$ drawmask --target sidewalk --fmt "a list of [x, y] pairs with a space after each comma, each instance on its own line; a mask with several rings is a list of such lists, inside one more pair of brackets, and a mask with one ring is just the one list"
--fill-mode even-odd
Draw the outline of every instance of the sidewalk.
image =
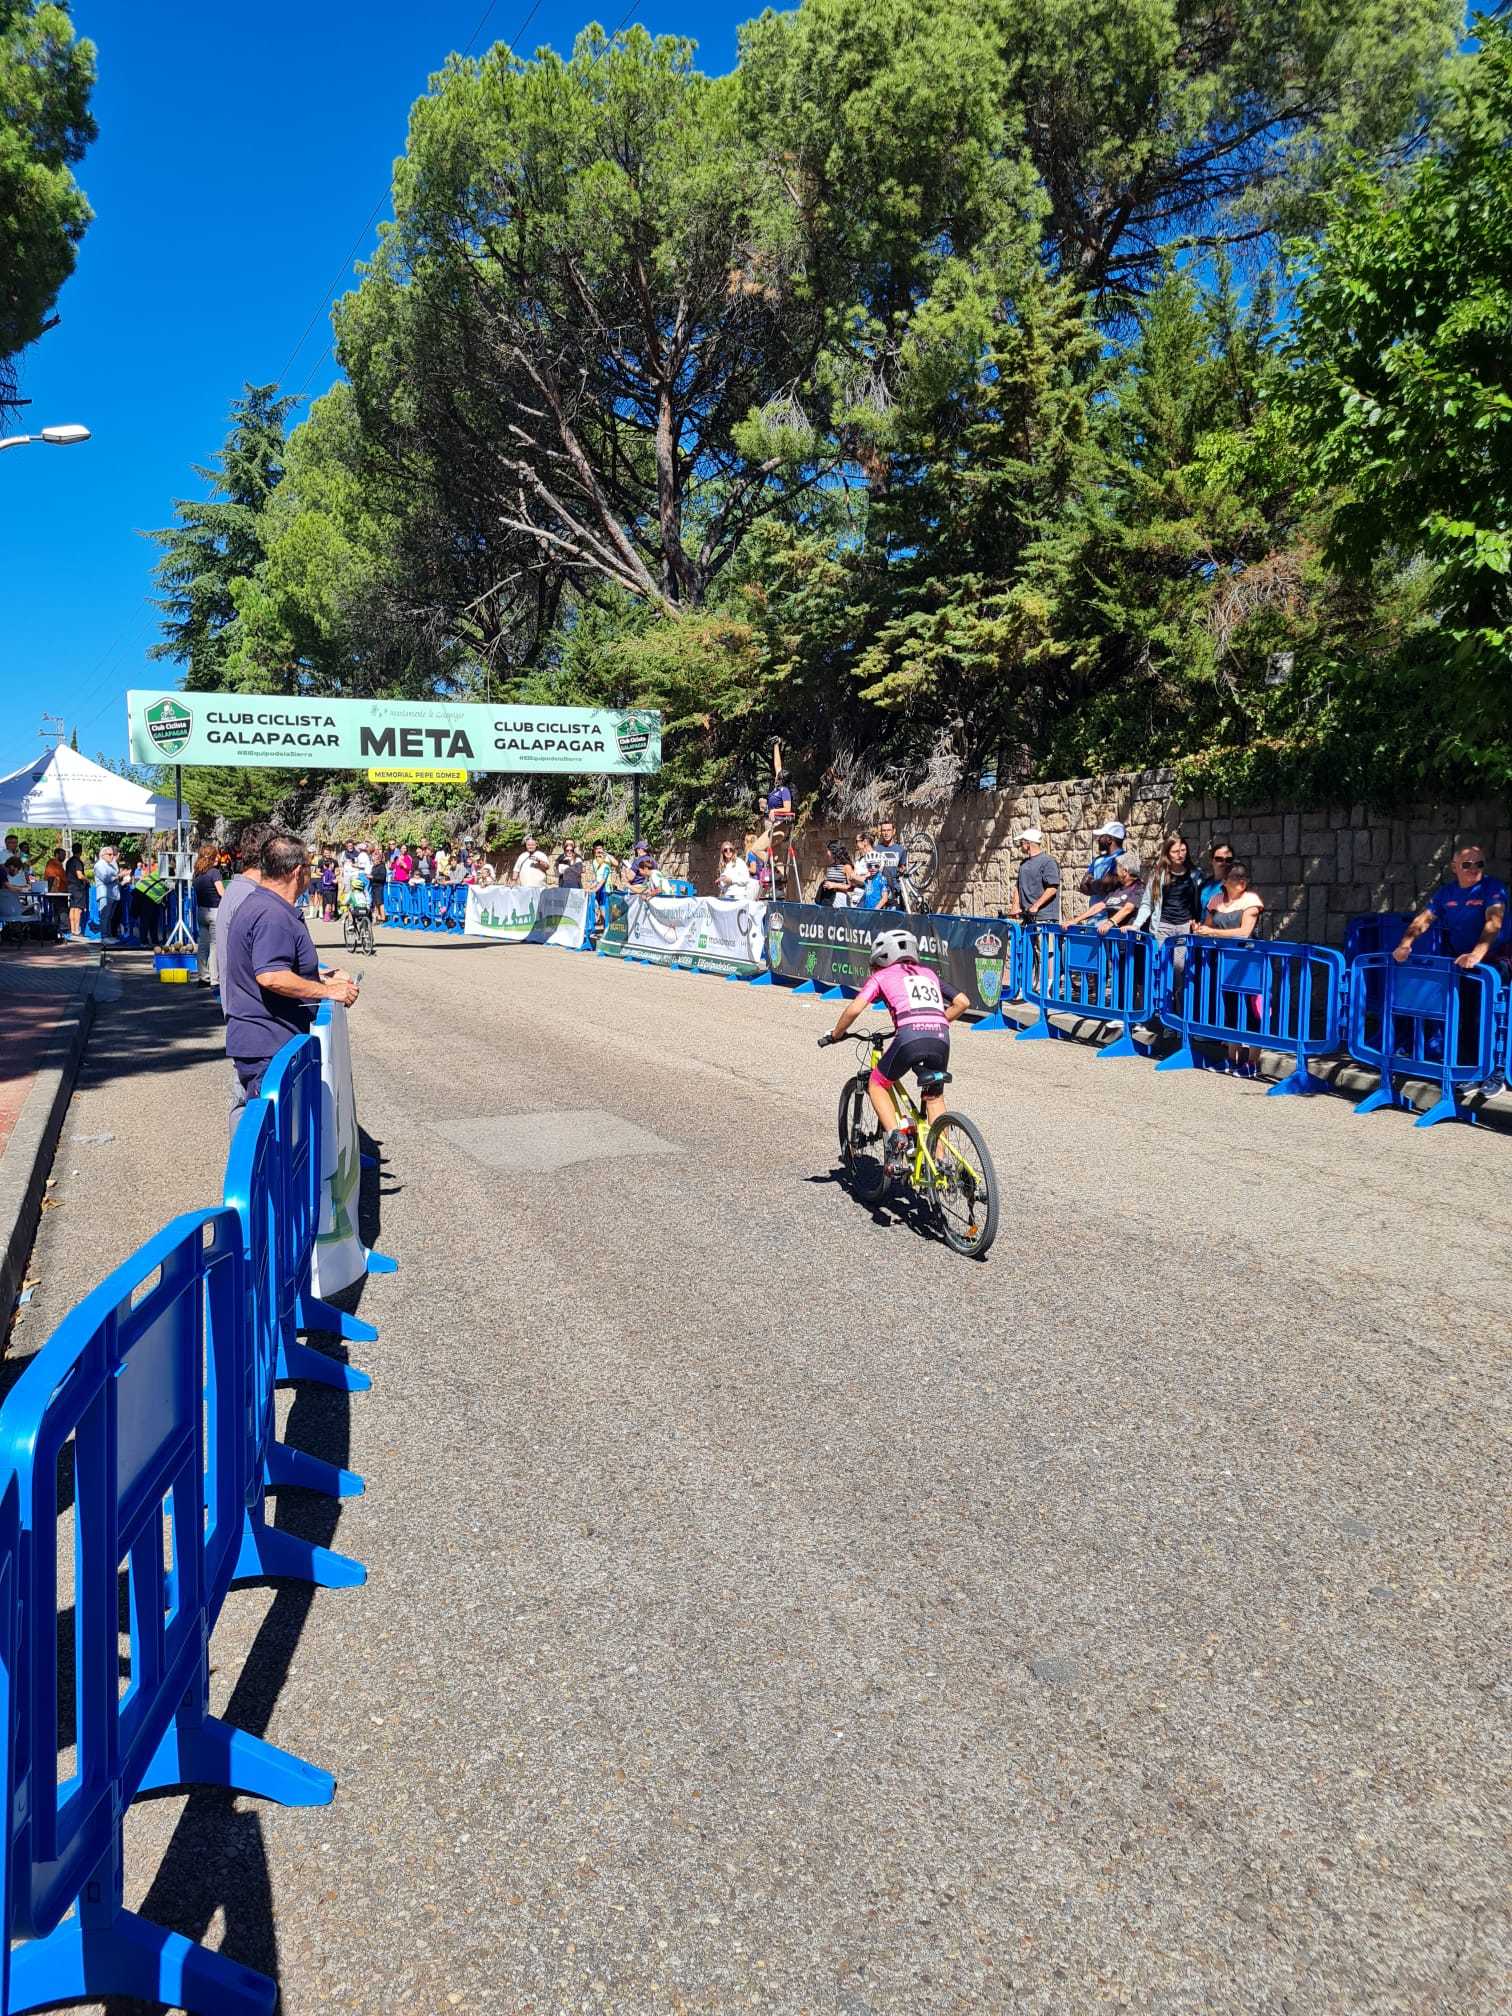
[[[111, 949], [97, 979], [87, 1048], [60, 1110], [51, 1165], [50, 1211], [38, 1233], [29, 1272], [40, 1279], [23, 1325], [13, 1331], [8, 1348], [12, 1357], [29, 1355], [81, 1296], [177, 1212], [219, 1197], [228, 1142], [229, 1083], [218, 997], [210, 989], [162, 984], [147, 951]], [[0, 1013], [7, 1012], [14, 998], [0, 995]]]
[[56, 1139], [85, 1044], [101, 974], [98, 948], [71, 944], [0, 947], [0, 1143], [0, 1323], [8, 1327], [37, 1220]]

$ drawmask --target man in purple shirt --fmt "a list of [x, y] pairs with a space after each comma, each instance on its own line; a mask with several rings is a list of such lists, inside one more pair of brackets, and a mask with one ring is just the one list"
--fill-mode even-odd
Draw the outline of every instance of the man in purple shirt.
[[259, 859], [259, 882], [239, 904], [226, 939], [220, 942], [222, 1002], [225, 1014], [227, 1052], [237, 1075], [239, 1096], [233, 1106], [232, 1125], [241, 1106], [258, 1095], [267, 1065], [291, 1037], [307, 1033], [320, 1002], [329, 999], [351, 1006], [359, 992], [349, 975], [336, 969], [322, 977], [314, 943], [297, 906], [308, 884], [307, 852], [301, 840], [275, 833], [264, 842]]

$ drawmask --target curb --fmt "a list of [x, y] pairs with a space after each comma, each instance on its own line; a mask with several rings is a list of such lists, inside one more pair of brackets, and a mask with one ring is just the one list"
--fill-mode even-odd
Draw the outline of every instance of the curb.
[[0, 1335], [0, 1356], [8, 1348], [10, 1315], [21, 1286], [54, 1153], [95, 1012], [96, 971], [91, 973], [55, 1029], [43, 1061], [39, 1065], [0, 1162], [0, 1318], [6, 1327]]

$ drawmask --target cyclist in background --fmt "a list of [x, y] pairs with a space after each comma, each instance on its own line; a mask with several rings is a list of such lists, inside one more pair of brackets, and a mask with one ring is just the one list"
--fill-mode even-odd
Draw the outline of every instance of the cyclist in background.
[[871, 1072], [868, 1087], [870, 1102], [885, 1133], [886, 1170], [892, 1177], [907, 1171], [908, 1139], [899, 1128], [892, 1083], [911, 1070], [918, 1076], [925, 1115], [932, 1122], [946, 1110], [941, 1083], [950, 1055], [950, 1026], [971, 1005], [965, 992], [958, 992], [947, 1006], [938, 974], [921, 962], [918, 940], [911, 931], [895, 929], [882, 932], [873, 944], [870, 977], [854, 1000], [843, 1007], [832, 1032], [832, 1041], [844, 1036], [868, 1005], [880, 998], [891, 1014], [895, 1034]]

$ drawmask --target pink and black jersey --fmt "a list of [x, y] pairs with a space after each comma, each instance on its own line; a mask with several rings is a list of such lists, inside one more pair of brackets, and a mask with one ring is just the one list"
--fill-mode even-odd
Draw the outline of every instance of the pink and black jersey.
[[857, 1000], [864, 1006], [880, 998], [889, 1010], [897, 1034], [937, 1037], [948, 1041], [949, 1029], [941, 984], [933, 970], [907, 960], [874, 971], [861, 990]]

